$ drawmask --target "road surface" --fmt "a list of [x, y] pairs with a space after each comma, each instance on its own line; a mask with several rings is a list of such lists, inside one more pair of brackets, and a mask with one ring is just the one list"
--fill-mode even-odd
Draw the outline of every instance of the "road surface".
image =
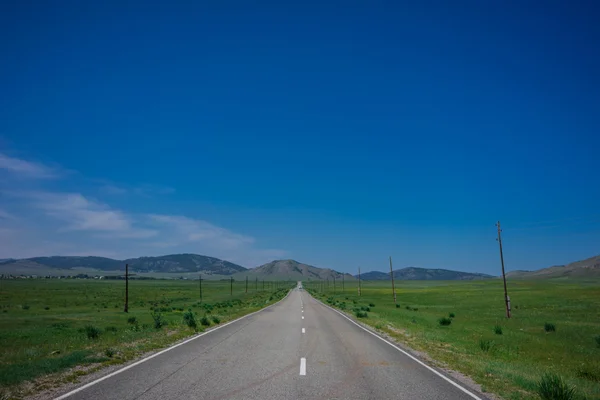
[[434, 372], [402, 352], [311, 297], [299, 284], [285, 299], [273, 306], [229, 324], [131, 367], [59, 397], [71, 400], [100, 400], [241, 399], [415, 399], [434, 400], [483, 399], [483, 396]]

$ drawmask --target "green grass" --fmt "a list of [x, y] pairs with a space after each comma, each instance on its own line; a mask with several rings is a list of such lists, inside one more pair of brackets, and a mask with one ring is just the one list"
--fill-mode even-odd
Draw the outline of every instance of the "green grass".
[[562, 379], [559, 375], [552, 373], [545, 373], [538, 384], [537, 391], [540, 397], [545, 400], [571, 400], [575, 399], [577, 394], [575, 388], [570, 385]]
[[[357, 309], [372, 303], [377, 304], [362, 322], [378, 329], [417, 350], [422, 351], [451, 368], [464, 373], [485, 387], [486, 391], [495, 393], [507, 399], [539, 399], [539, 384], [545, 373], [557, 373], [568, 387], [576, 387], [578, 398], [600, 399], [600, 346], [597, 342], [600, 331], [600, 280], [552, 280], [540, 281], [508, 280], [508, 288], [511, 299], [518, 307], [513, 309], [512, 318], [505, 318], [503, 287], [501, 279], [469, 282], [433, 281], [401, 281], [396, 288], [399, 307], [395, 307], [390, 282], [361, 282], [362, 296], [358, 297], [356, 288], [347, 284], [345, 293], [323, 293], [316, 291], [317, 284], [304, 281], [303, 286], [321, 300], [330, 297], [333, 305], [342, 301]], [[451, 313], [460, 317], [449, 318], [451, 325], [443, 327], [438, 321]], [[554, 331], [546, 332], [545, 323], [554, 325]]]
[[[203, 281], [203, 303], [199, 302], [198, 282], [179, 280], [130, 281], [129, 313], [123, 313], [124, 281], [80, 280], [3, 280], [0, 293], [0, 380], [0, 393], [12, 393], [10, 398], [31, 394], [23, 391], [26, 387], [37, 386], [43, 389], [45, 385], [69, 381], [74, 376], [53, 375], [52, 379], [42, 379], [45, 375], [63, 372], [77, 366], [97, 367], [125, 362], [151, 350], [161, 348], [204, 329], [209, 325], [229, 321], [280, 300], [295, 283], [279, 283], [264, 291], [251, 288], [245, 294], [245, 282], [234, 282], [233, 296], [230, 295], [230, 282], [216, 281]], [[23, 385], [26, 381], [37, 380], [37, 385]], [[71, 372], [75, 377], [83, 372]]]

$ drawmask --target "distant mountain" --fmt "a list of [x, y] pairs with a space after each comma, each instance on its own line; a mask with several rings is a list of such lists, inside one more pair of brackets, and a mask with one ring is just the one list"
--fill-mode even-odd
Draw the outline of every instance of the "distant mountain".
[[[463, 272], [443, 269], [430, 269], [411, 267], [393, 270], [394, 279], [403, 280], [472, 280], [494, 278], [493, 276], [487, 274]], [[373, 271], [361, 274], [361, 280], [391, 280], [389, 273], [377, 271]]]
[[234, 278], [239, 279], [243, 279], [247, 276], [251, 279], [259, 278], [260, 279], [279, 279], [302, 280], [315, 280], [338, 279], [342, 280], [342, 276], [348, 280], [354, 280], [351, 274], [345, 274], [329, 269], [318, 268], [307, 264], [300, 263], [294, 260], [276, 260], [255, 268], [235, 274]]
[[566, 278], [570, 277], [575, 278], [596, 278], [600, 277], [600, 255], [565, 265], [554, 266], [534, 271], [524, 271], [522, 270], [512, 271], [506, 274], [507, 278], [522, 279], [535, 279], [558, 278]]
[[246, 271], [247, 269], [239, 265], [212, 257], [193, 254], [177, 254], [155, 257], [143, 257], [125, 260], [120, 263], [128, 263], [134, 271], [143, 272], [171, 272], [175, 273], [182, 272], [199, 272], [211, 274], [230, 275], [242, 271]]
[[51, 274], [52, 269], [61, 270], [71, 270], [75, 268], [89, 268], [100, 272], [115, 271], [123, 271], [126, 263], [130, 265], [130, 271], [144, 273], [154, 272], [167, 273], [199, 272], [206, 274], [230, 275], [234, 273], [247, 270], [243, 267], [217, 258], [193, 254], [176, 254], [154, 257], [143, 257], [124, 260], [117, 260], [108, 258], [91, 256], [64, 256], [38, 257], [16, 260], [11, 260], [0, 263], [0, 273], [21, 273], [25, 271], [43, 271]]

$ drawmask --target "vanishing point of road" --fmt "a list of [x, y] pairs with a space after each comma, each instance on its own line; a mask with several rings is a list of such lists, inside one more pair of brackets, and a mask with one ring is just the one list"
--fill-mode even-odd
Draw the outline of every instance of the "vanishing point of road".
[[413, 358], [402, 350], [361, 327], [341, 314], [311, 297], [299, 284], [279, 303], [198, 336], [112, 373], [56, 398], [74, 400], [97, 400], [246, 399], [408, 399], [441, 400], [486, 399], [482, 395]]

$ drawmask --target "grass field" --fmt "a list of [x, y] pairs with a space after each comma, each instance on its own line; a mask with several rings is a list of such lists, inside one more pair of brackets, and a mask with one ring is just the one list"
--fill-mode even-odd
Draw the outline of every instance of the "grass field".
[[203, 303], [199, 301], [199, 282], [175, 280], [130, 281], [129, 300], [129, 313], [123, 313], [125, 281], [24, 279], [1, 281], [0, 293], [0, 396], [20, 397], [54, 385], [73, 380], [82, 375], [106, 365], [122, 363], [154, 349], [160, 348], [208, 327], [223, 323], [273, 303], [282, 298], [295, 283], [266, 282], [264, 291], [262, 282], [256, 287], [254, 281], [248, 284], [248, 293], [245, 293], [245, 282], [234, 282], [233, 295], [230, 295], [230, 282], [204, 281], [202, 285]]
[[362, 296], [358, 296], [355, 282], [342, 293], [338, 282], [335, 295], [331, 282], [327, 291], [320, 282], [303, 282], [304, 287], [320, 299], [354, 314], [355, 318], [393, 337], [414, 349], [425, 352], [434, 359], [473, 378], [486, 391], [495, 393], [507, 399], [529, 399], [540, 398], [537, 392], [538, 383], [544, 373], [556, 373], [577, 389], [577, 398], [600, 399], [600, 282], [559, 280], [533, 281], [508, 281], [513, 313], [511, 320], [505, 317], [502, 280], [486, 280], [468, 282], [402, 281], [396, 283], [398, 308], [394, 304], [390, 282], [362, 282]]

